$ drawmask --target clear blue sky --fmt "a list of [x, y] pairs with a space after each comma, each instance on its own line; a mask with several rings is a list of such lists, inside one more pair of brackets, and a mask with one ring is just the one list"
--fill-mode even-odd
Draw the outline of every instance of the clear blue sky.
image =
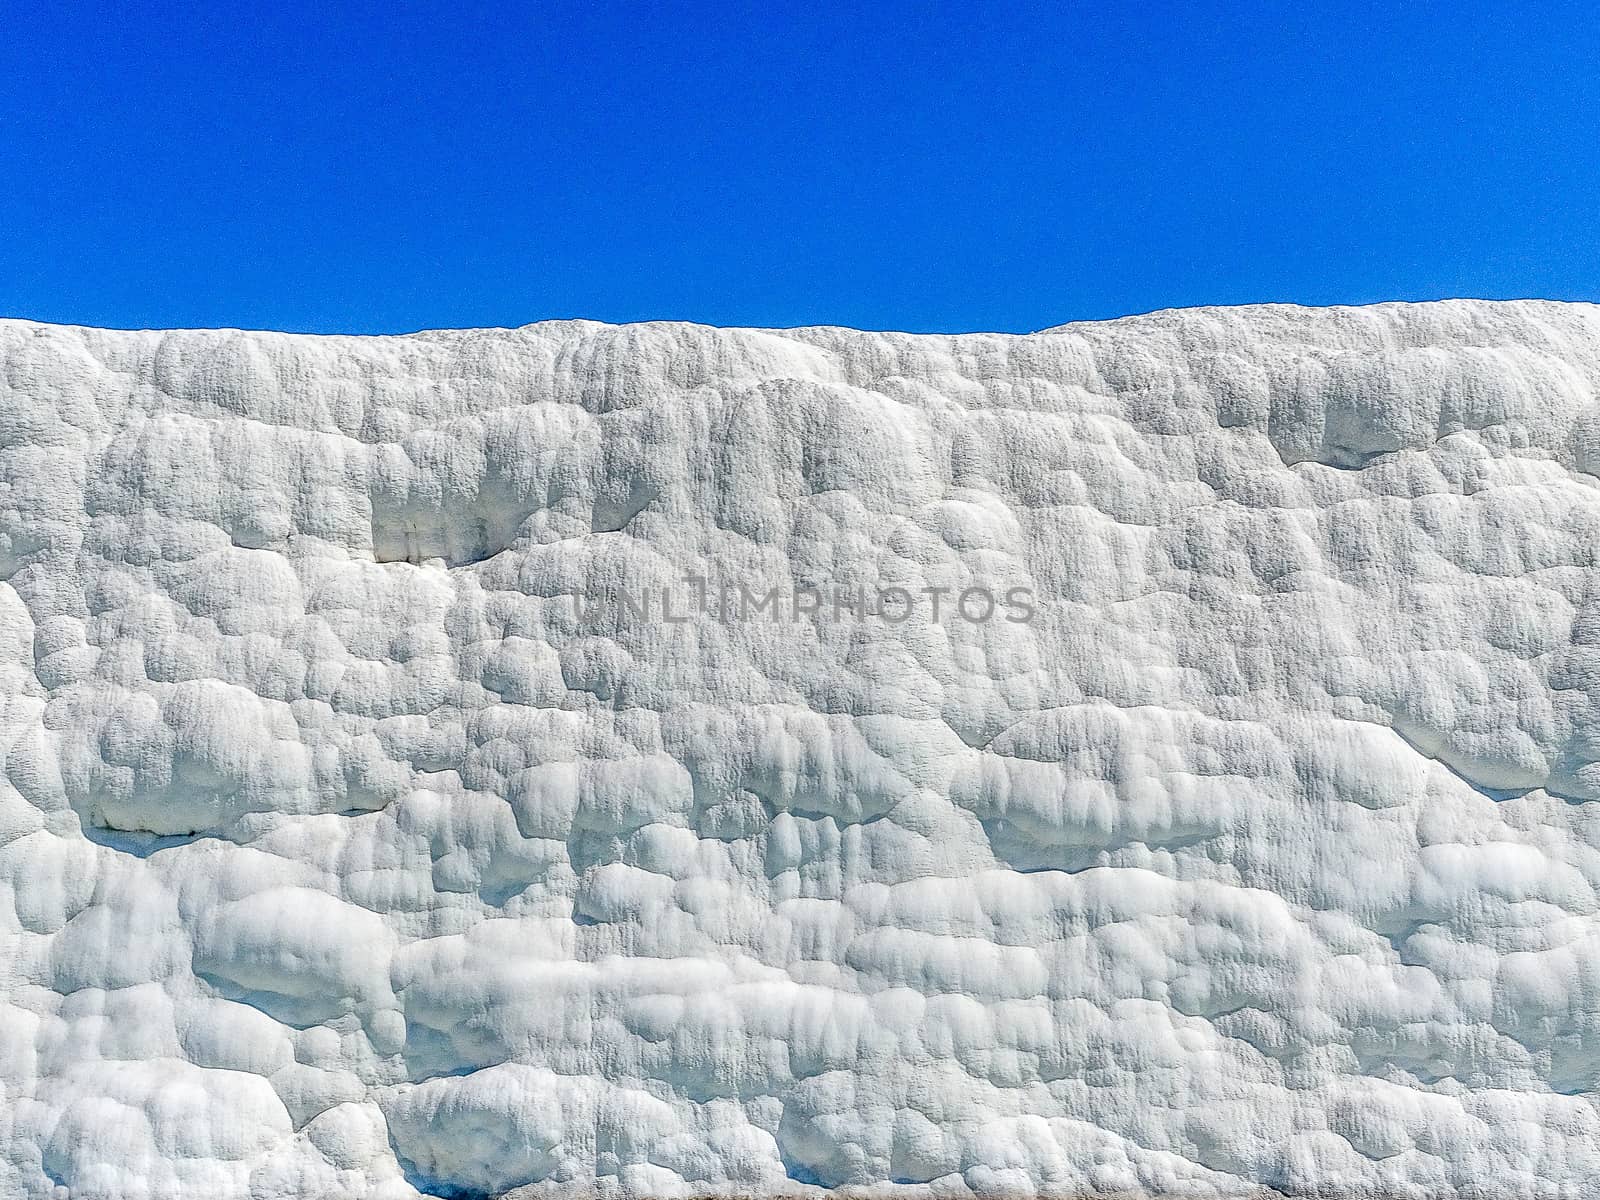
[[283, 5], [253, 16], [254, 5], [30, 5], [0, 0], [0, 315], [118, 326], [235, 326], [360, 333], [582, 317], [767, 325], [823, 323], [915, 330], [1019, 330], [1178, 305], [1276, 300], [1317, 304], [1467, 295], [1600, 299], [1600, 16], [1591, 4], [1050, 4], [776, 4]]

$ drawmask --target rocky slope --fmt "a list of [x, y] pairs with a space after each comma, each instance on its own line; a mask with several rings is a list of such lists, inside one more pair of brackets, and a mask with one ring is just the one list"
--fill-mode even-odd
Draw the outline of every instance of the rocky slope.
[[1543, 303], [1455, 303], [1324, 310], [1269, 307], [1172, 312], [1012, 338], [569, 323], [376, 339], [217, 332], [131, 333], [0, 323], [0, 1194], [114, 1200], [540, 1195], [691, 1196], [866, 1186], [888, 1195], [1323, 1192], [1345, 1196], [1580, 1196], [1600, 1174], [1600, 414], [1600, 309]]

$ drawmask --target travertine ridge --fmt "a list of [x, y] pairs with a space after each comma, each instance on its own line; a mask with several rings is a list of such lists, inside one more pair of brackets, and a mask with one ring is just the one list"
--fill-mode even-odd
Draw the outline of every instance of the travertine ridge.
[[[1170, 312], [1015, 337], [564, 323], [386, 338], [93, 330], [0, 321], [0, 1193], [93, 1200], [404, 1200], [434, 1196], [748, 1196], [852, 1187], [885, 1196], [1312, 1193], [1353, 1197], [1590, 1196], [1600, 1170], [1600, 309], [1575, 304], [1456, 302], [1316, 310], [1276, 306]], [[1029, 600], [973, 620], [950, 606], [972, 589]], [[709, 585], [715, 603], [669, 620], [660, 604]], [[888, 588], [917, 598], [914, 613], [872, 611]]]

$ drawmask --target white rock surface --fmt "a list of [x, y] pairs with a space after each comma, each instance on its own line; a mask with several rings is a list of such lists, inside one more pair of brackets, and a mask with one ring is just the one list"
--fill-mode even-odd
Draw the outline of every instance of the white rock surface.
[[[564, 324], [395, 338], [322, 338], [229, 332], [124, 333], [0, 322], [0, 1195], [101, 1200], [409, 1199], [422, 1195], [745, 1195], [869, 1185], [887, 1195], [1117, 1191], [1232, 1197], [1260, 1188], [1351, 1196], [1593, 1196], [1600, 1169], [1600, 310], [1582, 305], [1454, 303], [1333, 310], [1274, 307], [1176, 312], [1010, 338]], [[691, 576], [764, 588], [1028, 588], [1033, 620], [873, 616], [639, 618], [619, 603]]]

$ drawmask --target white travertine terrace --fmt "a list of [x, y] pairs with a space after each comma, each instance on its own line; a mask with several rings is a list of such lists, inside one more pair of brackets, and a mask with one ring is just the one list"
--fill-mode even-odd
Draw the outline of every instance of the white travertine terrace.
[[[1317, 1193], [1347, 1197], [1593, 1196], [1600, 1165], [1600, 308], [1546, 303], [1450, 302], [1317, 311], [1280, 306], [1171, 312], [1014, 338], [561, 323], [385, 339], [0, 325], [0, 1196], [84, 1200], [411, 1200], [420, 1195], [745, 1196], [857, 1187], [886, 1196]], [[1026, 587], [1037, 605], [1031, 621], [784, 612], [668, 621], [617, 605], [692, 577], [758, 589]]]

